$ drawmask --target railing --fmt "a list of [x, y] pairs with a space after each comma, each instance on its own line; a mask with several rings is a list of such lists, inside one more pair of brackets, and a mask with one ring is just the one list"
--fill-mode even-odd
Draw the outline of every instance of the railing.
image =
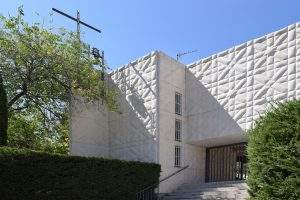
[[136, 200], [157, 200], [159, 199], [158, 194], [158, 187], [160, 183], [172, 177], [182, 171], [188, 168], [190, 166], [188, 165], [178, 170], [162, 179], [157, 183], [147, 187], [137, 193], [136, 194]]

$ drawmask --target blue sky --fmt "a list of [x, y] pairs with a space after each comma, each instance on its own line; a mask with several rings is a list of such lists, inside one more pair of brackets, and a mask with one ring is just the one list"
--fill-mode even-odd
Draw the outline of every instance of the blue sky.
[[[82, 20], [102, 29], [103, 33], [99, 34], [86, 28], [81, 28], [85, 32], [84, 40], [94, 46], [105, 50], [106, 59], [109, 67], [114, 68], [118, 67], [146, 54], [151, 51], [156, 50], [161, 50], [173, 57], [176, 57], [176, 53], [197, 49], [199, 52], [184, 56], [181, 61], [187, 64], [252, 39], [274, 31], [296, 22], [300, 22], [300, 0], [180, 0], [76, 0], [26, 0], [22, 1], [18, 0], [1, 1], [0, 12], [3, 15], [14, 14], [19, 5], [24, 5], [25, 17], [28, 21], [40, 21], [43, 17], [46, 22], [50, 19], [49, 15], [52, 7], [56, 8], [75, 16], [76, 10], [80, 10]], [[62, 26], [75, 31], [77, 27], [75, 23], [55, 13], [53, 16], [53, 25], [58, 28]], [[40, 13], [40, 18], [36, 16], [35, 12]]]

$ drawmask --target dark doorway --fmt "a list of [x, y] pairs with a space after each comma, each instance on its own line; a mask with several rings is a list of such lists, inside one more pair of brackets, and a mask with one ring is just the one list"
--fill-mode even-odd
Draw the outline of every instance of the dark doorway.
[[239, 180], [245, 180], [247, 175], [246, 173], [247, 167], [247, 161], [245, 152], [246, 148], [246, 143], [240, 143], [234, 144], [214, 147], [206, 148], [206, 182], [230, 181]]

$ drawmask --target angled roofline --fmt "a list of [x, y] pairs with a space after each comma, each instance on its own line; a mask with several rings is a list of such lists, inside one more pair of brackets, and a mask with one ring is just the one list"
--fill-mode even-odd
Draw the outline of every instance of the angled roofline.
[[119, 67], [115, 69], [111, 72], [109, 74], [110, 76], [118, 72], [122, 71], [127, 68], [138, 63], [143, 61], [149, 58], [150, 57], [151, 57], [158, 54], [160, 51], [158, 50], [154, 50], [156, 51], [151, 51], [151, 52], [147, 54], [132, 61], [131, 61], [127, 64], [122, 65]]

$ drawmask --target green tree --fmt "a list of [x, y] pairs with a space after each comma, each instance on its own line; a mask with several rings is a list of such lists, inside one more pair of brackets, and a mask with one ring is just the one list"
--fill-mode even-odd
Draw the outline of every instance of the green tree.
[[46, 152], [55, 153], [67, 154], [69, 149], [69, 119], [67, 113], [58, 121], [54, 125], [48, 126], [45, 125], [43, 117], [39, 111], [34, 109], [29, 110], [15, 113], [14, 115], [10, 116], [9, 120], [8, 133], [8, 145], [14, 147], [25, 148], [42, 151]]
[[[39, 113], [38, 121], [43, 123], [44, 127], [51, 129], [61, 122], [70, 108], [72, 101], [77, 97], [82, 97], [89, 102], [103, 100], [110, 110], [117, 110], [116, 100], [115, 102], [116, 91], [108, 87], [102, 79], [104, 73], [95, 66], [105, 67], [103, 60], [93, 58], [90, 54], [90, 50], [87, 45], [79, 41], [76, 34], [65, 30], [55, 33], [45, 28], [38, 23], [31, 24], [27, 23], [23, 20], [23, 9], [19, 8], [18, 16], [9, 17], [0, 16], [0, 145], [7, 145], [7, 132], [9, 121], [15, 120], [19, 125], [23, 123], [30, 130], [31, 126], [36, 127], [40, 127], [35, 124], [30, 124], [37, 120], [33, 116]], [[10, 129], [16, 128], [14, 124]], [[28, 116], [23, 116], [26, 111]]]
[[300, 199], [300, 100], [296, 100], [284, 103], [279, 103], [270, 110], [256, 122], [255, 126], [248, 134], [249, 140], [247, 148], [249, 163], [249, 171], [247, 181], [249, 187], [250, 199], [265, 200], [269, 199], [280, 200], [285, 199], [293, 200]]

